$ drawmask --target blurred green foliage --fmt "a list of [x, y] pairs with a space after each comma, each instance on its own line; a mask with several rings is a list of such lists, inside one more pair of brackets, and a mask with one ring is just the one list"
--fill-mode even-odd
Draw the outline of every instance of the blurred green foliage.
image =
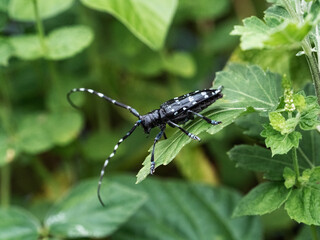
[[[256, 184], [257, 178], [247, 170], [237, 169], [226, 153], [237, 143], [252, 143], [252, 139], [242, 135], [239, 126], [252, 136], [261, 140], [262, 123], [254, 114], [238, 118], [244, 113], [254, 111], [261, 112], [274, 110], [281, 95], [280, 75], [265, 70], [298, 77], [293, 84], [300, 87], [310, 79], [306, 63], [292, 56], [290, 49], [256, 51], [235, 49], [239, 39], [229, 34], [240, 21], [237, 17], [247, 13], [238, 4], [242, 1], [219, 0], [62, 0], [0, 0], [0, 156], [1, 180], [0, 239], [66, 239], [70, 238], [133, 239], [263, 239], [260, 217], [231, 218], [232, 213], [240, 199], [239, 193], [220, 185], [228, 185], [245, 192]], [[218, 112], [213, 107], [209, 109], [207, 116], [224, 123], [213, 128], [197, 120], [185, 126], [196, 134], [201, 134], [202, 143], [191, 143], [183, 149], [190, 139], [171, 129], [167, 130], [168, 140], [159, 142], [156, 149], [156, 166], [165, 165], [176, 158], [170, 165], [157, 168], [156, 174], [162, 178], [150, 177], [136, 186], [134, 175], [120, 175], [116, 172], [124, 171], [137, 174], [145, 158], [144, 166], [139, 173], [137, 181], [142, 181], [148, 174], [150, 161], [146, 154], [152, 144], [156, 131], [146, 137], [140, 128], [118, 150], [116, 156], [108, 166], [102, 189], [102, 196], [107, 204], [106, 209], [100, 206], [96, 196], [97, 182], [103, 162], [119, 139], [129, 130], [135, 119], [126, 111], [87, 94], [73, 94], [72, 99], [81, 110], [75, 110], [67, 103], [66, 94], [73, 88], [85, 87], [91, 88], [132, 106], [143, 114], [159, 107], [164, 101], [194, 90], [211, 87], [217, 71], [223, 69], [233, 51], [232, 60], [239, 62], [250, 62], [261, 66], [246, 67], [238, 64], [230, 65], [225, 72], [219, 73], [214, 84], [226, 86], [224, 100], [215, 105], [228, 110]], [[269, 239], [293, 225], [288, 219], [276, 229], [277, 220], [269, 216], [262, 221], [268, 232], [264, 234]], [[251, 170], [260, 170], [256, 162], [242, 157], [241, 146], [231, 150], [228, 154], [231, 159]], [[306, 24], [300, 28], [288, 27], [288, 32], [302, 31], [293, 41], [299, 41], [310, 29], [310, 25]], [[259, 12], [267, 6], [266, 2], [253, 3], [246, 1], [248, 8]], [[259, 39], [259, 34], [252, 36], [261, 41], [270, 36], [277, 40], [277, 32]], [[254, 76], [263, 87], [254, 89]], [[269, 156], [269, 152], [261, 147], [254, 146], [265, 155]], [[181, 178], [183, 180], [169, 180], [165, 177]], [[238, 77], [244, 81], [233, 82], [234, 77]], [[308, 236], [304, 229], [299, 236]], [[281, 180], [282, 167], [277, 176]], [[237, 126], [230, 125], [237, 119]], [[236, 88], [243, 89], [234, 94]], [[238, 28], [236, 34], [243, 34]]]

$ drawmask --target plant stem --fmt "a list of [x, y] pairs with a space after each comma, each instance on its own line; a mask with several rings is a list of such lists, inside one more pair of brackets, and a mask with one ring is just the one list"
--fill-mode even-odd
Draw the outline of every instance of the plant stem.
[[317, 230], [315, 225], [310, 225], [310, 227], [312, 238], [314, 240], [318, 240], [318, 237]]
[[10, 203], [10, 168], [9, 164], [2, 166], [1, 169], [1, 193], [1, 206], [4, 207], [8, 207]]
[[296, 175], [296, 179], [298, 179], [300, 175], [299, 171], [299, 167], [297, 155], [297, 149], [295, 148], [293, 148], [292, 153], [293, 165]]
[[48, 54], [48, 50], [47, 46], [45, 42], [44, 33], [44, 28], [42, 22], [40, 18], [38, 6], [38, 2], [37, 0], [33, 0], [33, 5], [35, 16], [37, 28], [37, 31], [40, 43], [41, 46], [44, 54], [46, 57]]

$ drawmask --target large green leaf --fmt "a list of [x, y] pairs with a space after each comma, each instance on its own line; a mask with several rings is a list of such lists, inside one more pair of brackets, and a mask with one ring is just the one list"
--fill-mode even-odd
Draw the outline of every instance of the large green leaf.
[[[21, 21], [35, 21], [35, 15], [33, 3], [33, 0], [11, 0], [9, 3], [9, 14], [11, 18]], [[34, 1], [37, 2], [39, 11], [39, 16], [43, 19], [53, 17], [62, 12], [68, 9], [73, 4], [74, 0], [38, 0]]]
[[167, 240], [201, 240], [224, 239], [233, 240], [237, 239], [256, 240], [262, 239], [260, 222], [258, 218], [247, 217], [241, 218], [231, 218], [232, 212], [240, 198], [238, 194], [233, 191], [223, 188], [216, 188], [208, 185], [184, 182], [175, 180], [166, 181], [154, 178], [150, 178], [138, 185], [133, 185], [132, 178], [116, 177], [117, 180], [131, 188], [138, 189], [144, 192], [148, 195], [149, 199], [143, 207], [122, 227], [113, 235], [113, 239], [118, 240], [140, 239]]
[[163, 46], [166, 35], [176, 9], [177, 4], [177, 0], [152, 0], [154, 1], [144, 0], [137, 1], [131, 0], [110, 0], [106, 1], [102, 0], [81, 0], [82, 3], [89, 7], [100, 11], [104, 11], [110, 13], [123, 23], [126, 27], [142, 41], [150, 47], [150, 48], [158, 50]]
[[8, 39], [13, 49], [13, 54], [18, 57], [25, 60], [31, 60], [43, 57], [48, 59], [55, 60], [60, 60], [72, 57], [83, 50], [89, 46], [93, 39], [93, 34], [92, 30], [88, 27], [80, 25], [63, 27], [53, 30], [45, 39], [44, 43], [45, 43], [47, 50], [43, 49], [40, 43], [40, 41], [37, 35], [25, 35], [14, 37]]
[[[230, 64], [226, 70], [218, 73], [215, 82], [215, 86], [224, 85], [223, 93], [224, 97], [212, 106], [219, 107], [214, 110], [208, 111], [206, 116], [217, 121], [221, 121], [222, 124], [215, 126], [211, 126], [206, 122], [201, 119], [195, 120], [184, 126], [185, 129], [194, 134], [198, 135], [204, 131], [213, 134], [219, 131], [233, 122], [242, 114], [247, 111], [248, 108], [252, 108], [258, 111], [269, 111], [275, 109], [278, 105], [279, 98], [281, 94], [281, 80], [279, 75], [269, 72], [265, 72], [257, 66], [248, 66], [236, 64]], [[160, 141], [156, 146], [155, 155], [156, 163], [156, 167], [163, 165], [167, 165], [177, 155], [181, 148], [192, 141], [184, 133], [178, 131], [166, 141]], [[141, 182], [150, 172], [150, 162], [151, 154], [143, 162], [144, 167], [139, 172], [137, 176], [137, 182]]]
[[224, 87], [223, 93], [225, 97], [217, 104], [219, 105], [232, 108], [253, 108], [257, 111], [270, 111], [276, 108], [279, 102], [279, 98], [282, 94], [281, 79], [280, 75], [267, 71], [263, 71], [260, 67], [255, 65], [247, 66], [240, 64], [230, 64], [225, 71], [218, 72], [215, 82], [215, 86], [223, 85]]
[[255, 215], [261, 215], [272, 212], [282, 206], [283, 203], [287, 200], [290, 195], [291, 191], [287, 189], [282, 183], [271, 182], [267, 182], [259, 185], [252, 190], [243, 198], [241, 200], [237, 206], [233, 214], [234, 216]]
[[[204, 121], [201, 119], [194, 120], [185, 126], [184, 128], [196, 135], [206, 131], [213, 134], [219, 131], [230, 124], [243, 113], [245, 112], [245, 109], [217, 109], [208, 112], [206, 116], [217, 121], [221, 121], [223, 123], [218, 125], [214, 126], [208, 124], [207, 122], [203, 123]], [[171, 137], [164, 141], [160, 141], [156, 146], [155, 153], [156, 164], [156, 168], [161, 165], [166, 165], [170, 163], [184, 146], [192, 141], [190, 138], [180, 131], [176, 131]], [[138, 183], [145, 179], [150, 172], [150, 162], [151, 154], [149, 154], [143, 163], [143, 167], [137, 175], [137, 183]], [[151, 152], [153, 148], [149, 148], [149, 152]]]
[[85, 237], [100, 238], [111, 234], [122, 224], [127, 221], [130, 216], [134, 214], [137, 210], [145, 201], [146, 197], [143, 193], [135, 191], [121, 184], [109, 181], [103, 184], [101, 195], [106, 205], [105, 207], [101, 206], [97, 197], [97, 180], [92, 180], [88, 181], [85, 181], [77, 186], [67, 195], [56, 204], [53, 207], [49, 212], [45, 220], [45, 225], [48, 229], [50, 234], [54, 236], [66, 238], [66, 237], [75, 238]]
[[292, 166], [292, 160], [290, 155], [279, 155], [272, 157], [271, 155], [271, 151], [265, 148], [259, 146], [239, 145], [234, 147], [228, 152], [228, 156], [229, 156], [231, 160], [236, 162], [236, 166], [242, 168], [264, 173], [264, 177], [270, 180], [283, 180], [283, 168]]
[[33, 216], [28, 212], [19, 208], [11, 207], [9, 208], [0, 208], [0, 239], [7, 240], [33, 240], [38, 239], [40, 231], [40, 222]]

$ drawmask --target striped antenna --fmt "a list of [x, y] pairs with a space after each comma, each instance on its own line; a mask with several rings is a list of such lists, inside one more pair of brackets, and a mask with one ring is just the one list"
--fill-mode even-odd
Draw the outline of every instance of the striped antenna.
[[140, 119], [140, 115], [137, 110], [136, 110], [130, 106], [127, 105], [117, 101], [105, 95], [104, 94], [91, 89], [83, 88], [75, 88], [68, 92], [67, 97], [68, 102], [75, 108], [79, 109], [79, 107], [77, 106], [72, 102], [70, 97], [72, 93], [79, 92], [87, 92], [91, 94], [97, 95], [97, 96], [106, 100], [117, 106], [124, 108], [129, 110], [132, 114]]
[[101, 171], [100, 178], [98, 184], [97, 192], [98, 198], [102, 206], [105, 206], [101, 198], [100, 192], [102, 181], [105, 171], [105, 169], [108, 164], [110, 159], [115, 155], [116, 151], [121, 143], [132, 134], [137, 127], [141, 124], [141, 120], [138, 120], [134, 125], [130, 131], [128, 131], [126, 135], [120, 139], [116, 145], [115, 144], [114, 149], [113, 151], [105, 161]]

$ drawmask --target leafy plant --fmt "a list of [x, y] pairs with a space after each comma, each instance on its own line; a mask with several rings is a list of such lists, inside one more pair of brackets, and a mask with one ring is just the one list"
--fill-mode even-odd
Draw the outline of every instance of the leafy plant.
[[[230, 16], [231, 2], [227, 0], [200, 0], [196, 2], [181, 0], [102, 1], [98, 0], [2, 0], [0, 4], [0, 62], [1, 68], [0, 91], [0, 156], [1, 178], [0, 239], [67, 239], [71, 238], [154, 239], [263, 239], [261, 217], [246, 215], [287, 214], [295, 222], [311, 226], [311, 235], [304, 226], [295, 239], [318, 239], [319, 212], [320, 152], [319, 118], [320, 110], [320, 50], [320, 0], [271, 0], [262, 20], [257, 17], [243, 19], [243, 26], [235, 26], [236, 20]], [[106, 203], [106, 208], [100, 206], [96, 196], [98, 174], [103, 160], [132, 120], [129, 114], [90, 97], [85, 100], [80, 94], [73, 99], [84, 111], [79, 112], [71, 108], [66, 101], [66, 92], [75, 87], [88, 87], [96, 89], [146, 112], [156, 108], [165, 100], [208, 85], [204, 80], [211, 78], [212, 72], [220, 68], [238, 40], [230, 34], [240, 36], [240, 48], [235, 50], [225, 68], [216, 74], [212, 87], [224, 85], [224, 97], [208, 108], [204, 115], [223, 123], [214, 127], [197, 118], [183, 127], [202, 138], [206, 146], [192, 145], [190, 138], [178, 131], [168, 132], [169, 138], [158, 143], [155, 151], [157, 174], [173, 176], [183, 175], [186, 180], [170, 180], [147, 177], [150, 170], [150, 154], [146, 157], [135, 181], [132, 175], [109, 174], [103, 185], [102, 196]], [[152, 140], [145, 140], [143, 133], [136, 133], [117, 153], [118, 160], [112, 162], [108, 171], [136, 169]], [[230, 149], [227, 156], [239, 167], [261, 173], [266, 180], [258, 184], [243, 198], [234, 190], [218, 185], [224, 178], [235, 179], [241, 190], [252, 187], [252, 175], [245, 171], [234, 170], [229, 164], [225, 152]], [[274, 218], [272, 222], [262, 221], [266, 229], [281, 223]], [[273, 231], [265, 230], [266, 239], [272, 239]], [[176, 157], [176, 170], [167, 165]], [[236, 124], [250, 139], [240, 134]]]

